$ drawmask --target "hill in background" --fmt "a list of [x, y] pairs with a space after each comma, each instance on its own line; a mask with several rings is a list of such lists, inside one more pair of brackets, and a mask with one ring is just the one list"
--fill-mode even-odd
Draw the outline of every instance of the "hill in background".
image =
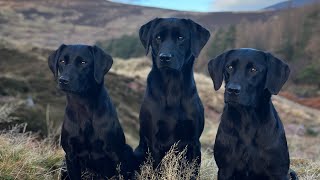
[[315, 3], [319, 3], [320, 1], [318, 0], [288, 0], [290, 1], [286, 1], [275, 4], [267, 7], [262, 10], [281, 10], [285, 9], [301, 7]]
[[90, 1], [82, 0], [50, 0], [46, 1], [38, 0], [0, 0], [0, 29], [1, 27], [0, 37], [17, 44], [31, 44], [38, 47], [55, 48], [62, 43], [84, 43], [93, 44], [99, 40], [116, 38], [125, 35], [137, 34], [138, 28], [146, 22], [156, 17], [183, 17], [193, 19], [211, 30], [213, 30], [219, 27], [237, 23], [244, 19], [250, 21], [265, 20], [275, 12], [233, 12], [201, 13], [177, 11], [154, 8], [130, 5], [116, 3], [104, 0], [94, 0]]

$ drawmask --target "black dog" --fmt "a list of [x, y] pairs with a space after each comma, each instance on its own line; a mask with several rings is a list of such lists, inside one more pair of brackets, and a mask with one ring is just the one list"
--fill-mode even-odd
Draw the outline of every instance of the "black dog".
[[201, 157], [201, 145], [199, 139], [204, 127], [204, 111], [203, 106], [197, 92], [196, 86], [193, 75], [193, 66], [195, 57], [197, 57], [209, 38], [210, 34], [206, 29], [191, 20], [171, 18], [156, 18], [141, 27], [139, 33], [141, 41], [148, 53], [149, 47], [151, 45], [153, 66], [147, 80], [147, 88], [140, 112], [140, 139], [139, 146], [136, 148], [135, 153], [141, 163], [145, 159], [146, 153], [149, 149], [155, 161], [155, 165], [159, 164], [164, 155], [174, 143], [178, 142], [179, 151], [183, 149], [187, 146], [187, 159], [190, 161], [196, 159], [200, 165]]
[[[214, 146], [214, 156], [219, 169], [218, 174], [218, 180], [287, 180], [290, 161], [285, 132], [281, 121], [272, 103], [271, 98], [271, 94], [277, 94], [287, 80], [290, 72], [289, 66], [272, 55], [258, 50], [250, 49], [234, 49], [224, 53], [209, 62], [208, 67], [209, 72], [214, 84], [214, 89], [218, 90], [221, 86], [224, 78], [225, 82], [225, 91], [224, 95], [225, 101], [225, 105], [218, 130]], [[294, 172], [290, 172], [292, 178], [297, 178]]]
[[66, 92], [67, 98], [67, 103], [61, 136], [61, 144], [66, 154], [66, 161], [69, 178], [75, 180], [81, 179], [82, 171], [89, 170], [103, 177], [111, 177], [118, 174], [116, 167], [120, 164], [121, 172], [126, 176], [131, 170], [131, 162], [134, 162], [134, 155], [131, 147], [126, 144], [124, 133], [118, 120], [116, 111], [104, 86], [104, 75], [108, 72], [111, 67], [113, 62], [112, 58], [96, 46], [76, 45], [61, 45], [58, 49], [49, 56], [48, 63], [50, 68], [58, 82], [58, 86], [62, 91]]

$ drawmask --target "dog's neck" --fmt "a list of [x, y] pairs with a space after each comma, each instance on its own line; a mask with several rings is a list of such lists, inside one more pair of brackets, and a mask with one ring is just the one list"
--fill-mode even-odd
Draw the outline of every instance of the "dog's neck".
[[[236, 119], [240, 120], [244, 120], [248, 119], [250, 120], [263, 122], [266, 121], [266, 122], [271, 118], [270, 115], [273, 115], [275, 110], [274, 106], [271, 100], [271, 95], [268, 91], [264, 92], [262, 97], [260, 97], [258, 101], [256, 106], [247, 106], [236, 104], [238, 105], [232, 104], [225, 104], [224, 112], [225, 110], [229, 113], [233, 114]], [[252, 116], [253, 117], [248, 117], [248, 116]]]
[[154, 65], [149, 75], [153, 79], [147, 82], [152, 84], [149, 89], [152, 94], [158, 94], [154, 97], [159, 97], [162, 102], [168, 106], [173, 106], [179, 104], [183, 96], [190, 96], [195, 93], [196, 93], [196, 89], [193, 72], [194, 57], [192, 55], [187, 63], [182, 66], [181, 70], [165, 69], [160, 69]]
[[169, 86], [174, 84], [170, 84], [171, 82], [175, 82], [175, 84], [183, 84], [182, 83], [187, 87], [183, 87], [182, 91], [183, 90], [189, 87], [190, 83], [193, 83], [194, 81], [193, 69], [194, 61], [195, 58], [192, 55], [187, 62], [187, 63], [182, 66], [180, 70], [169, 69], [160, 69], [153, 63], [152, 71], [158, 76], [157, 78], [159, 86], [164, 87], [163, 91], [164, 90], [171, 87]]
[[76, 108], [79, 107], [86, 107], [88, 112], [90, 112], [94, 111], [96, 107], [100, 107], [98, 105], [102, 103], [100, 102], [103, 102], [107, 95], [107, 93], [104, 87], [104, 85], [103, 83], [96, 86], [98, 87], [93, 91], [87, 92], [89, 93], [81, 94], [67, 93], [67, 106], [76, 106]]

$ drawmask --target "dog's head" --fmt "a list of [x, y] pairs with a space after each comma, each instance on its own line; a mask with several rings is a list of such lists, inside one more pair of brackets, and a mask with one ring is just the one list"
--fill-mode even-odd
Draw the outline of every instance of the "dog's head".
[[54, 76], [58, 83], [58, 87], [62, 90], [66, 92], [72, 93], [79, 94], [87, 93], [92, 90], [99, 85], [103, 84], [104, 76], [109, 70], [111, 67], [113, 62], [112, 57], [104, 52], [99, 48], [95, 46], [79, 45], [65, 45], [63, 44], [55, 51], [49, 56], [48, 61], [49, 68], [53, 72]]
[[266, 91], [269, 95], [273, 94], [277, 94], [287, 80], [290, 72], [289, 66], [279, 59], [273, 56], [272, 54], [253, 49], [247, 49], [236, 49], [228, 51], [211, 60], [208, 65], [208, 71], [214, 83], [215, 90], [218, 90], [221, 86], [224, 78], [225, 82], [225, 102], [231, 104], [237, 104], [247, 106], [256, 106], [260, 98], [264, 97]]
[[165, 68], [169, 68], [177, 70], [180, 70], [185, 63], [192, 57], [190, 56], [198, 57], [201, 50], [209, 39], [210, 35], [209, 31], [204, 28], [200, 25], [188, 19], [166, 18], [157, 18], [152, 20], [140, 28], [139, 33], [140, 39], [148, 54], [150, 45], [152, 49], [153, 62], [156, 67], [160, 69]]

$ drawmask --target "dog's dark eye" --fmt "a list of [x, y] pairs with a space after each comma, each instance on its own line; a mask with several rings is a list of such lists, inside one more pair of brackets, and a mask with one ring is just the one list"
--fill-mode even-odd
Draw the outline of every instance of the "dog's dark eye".
[[156, 35], [156, 40], [159, 41], [161, 40], [161, 36], [159, 34], [157, 37]]
[[183, 36], [179, 36], [178, 39], [180, 41], [184, 40], [184, 37]]
[[258, 70], [256, 68], [252, 67], [251, 69], [250, 67], [250, 72], [252, 73], [256, 73]]
[[231, 65], [227, 66], [227, 70], [231, 71], [232, 69], [233, 71], [233, 67], [234, 66]]
[[65, 62], [65, 60], [61, 59], [58, 61], [62, 64], [66, 63]]
[[80, 62], [82, 65], [85, 65], [87, 62], [83, 60]]

